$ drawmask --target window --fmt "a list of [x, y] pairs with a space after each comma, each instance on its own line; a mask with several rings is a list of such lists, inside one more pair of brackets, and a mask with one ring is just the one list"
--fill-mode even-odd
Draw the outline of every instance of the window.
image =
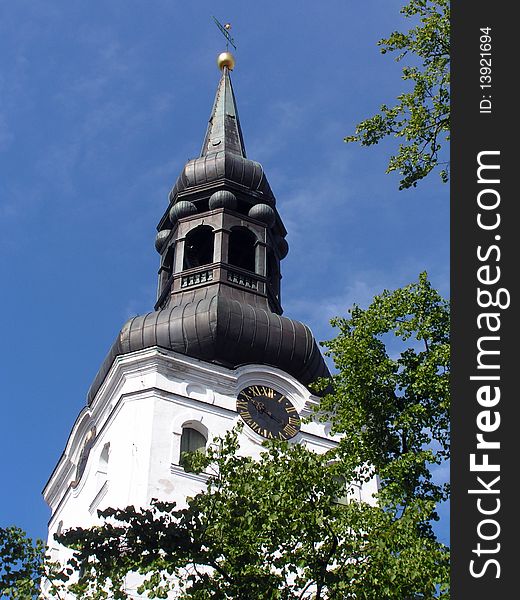
[[104, 484], [107, 480], [108, 476], [108, 467], [110, 448], [110, 443], [106, 443], [103, 447], [99, 459], [98, 467], [96, 475], [97, 481], [97, 488], [100, 489]]
[[180, 447], [180, 455], [179, 464], [187, 471], [189, 471], [189, 454], [196, 452], [205, 452], [206, 444], [207, 440], [205, 436], [197, 430], [189, 426], [185, 426], [182, 431]]
[[251, 231], [243, 227], [238, 227], [231, 230], [229, 238], [228, 264], [253, 272], [255, 272], [255, 251], [256, 237]]
[[276, 298], [279, 299], [280, 276], [279, 267], [278, 261], [275, 256], [271, 249], [268, 249], [267, 256], [267, 275], [269, 283]]
[[346, 478], [342, 474], [334, 477], [335, 482], [339, 484], [342, 488], [339, 494], [336, 498], [336, 503], [340, 505], [346, 505], [350, 503], [350, 497], [349, 493], [352, 489], [352, 485], [348, 485]]
[[164, 256], [163, 261], [161, 266], [162, 276], [162, 280], [165, 284], [173, 272], [174, 259], [175, 253], [175, 244], [171, 244]]
[[212, 228], [208, 226], [199, 226], [188, 233], [185, 240], [184, 251], [183, 270], [185, 270], [209, 264], [213, 262], [214, 243], [214, 234]]

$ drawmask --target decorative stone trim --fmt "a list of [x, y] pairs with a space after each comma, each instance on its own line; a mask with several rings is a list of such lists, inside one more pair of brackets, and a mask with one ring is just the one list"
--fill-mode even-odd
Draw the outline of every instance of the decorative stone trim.
[[213, 280], [213, 271], [214, 270], [210, 269], [205, 271], [199, 272], [184, 276], [181, 279], [181, 288], [191, 287], [191, 286], [199, 284], [208, 282]]
[[227, 279], [229, 282], [237, 284], [250, 289], [257, 290], [258, 286], [258, 282], [256, 279], [243, 274], [232, 271], [227, 271]]
[[185, 471], [183, 467], [177, 464], [172, 463], [170, 467], [170, 473], [184, 478], [196, 481], [201, 483], [206, 484], [209, 479], [210, 474], [204, 473], [197, 473], [189, 472]]

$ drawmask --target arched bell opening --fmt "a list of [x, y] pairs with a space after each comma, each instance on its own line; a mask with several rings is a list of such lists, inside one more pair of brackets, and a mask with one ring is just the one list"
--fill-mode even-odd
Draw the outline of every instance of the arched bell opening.
[[267, 267], [266, 271], [267, 276], [268, 284], [273, 294], [277, 300], [279, 300], [280, 290], [280, 267], [279, 262], [274, 253], [271, 249], [268, 249], [267, 254]]
[[256, 272], [256, 245], [257, 239], [254, 233], [245, 227], [233, 227], [229, 236], [228, 259], [228, 263], [233, 266], [253, 272]]
[[209, 226], [201, 225], [189, 232], [186, 236], [184, 245], [183, 270], [190, 269], [212, 263], [214, 254], [214, 234], [213, 229]]
[[158, 298], [161, 295], [173, 273], [174, 266], [175, 252], [175, 245], [173, 242], [168, 248], [162, 260], [161, 265], [159, 272]]

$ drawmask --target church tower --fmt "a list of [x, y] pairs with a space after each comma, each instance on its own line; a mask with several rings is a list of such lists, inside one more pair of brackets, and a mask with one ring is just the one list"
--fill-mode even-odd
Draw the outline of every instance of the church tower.
[[[157, 226], [156, 248], [160, 255], [157, 298], [153, 312], [132, 318], [123, 326], [92, 383], [85, 406], [75, 422], [64, 451], [43, 492], [52, 513], [49, 524], [49, 547], [60, 554], [52, 535], [66, 528], [98, 524], [97, 510], [109, 507], [147, 506], [153, 498], [183, 504], [184, 499], [204, 489], [205, 475], [193, 473], [183, 467], [184, 452], [202, 451], [217, 436], [222, 436], [241, 420], [245, 422], [240, 441], [240, 452], [257, 457], [264, 439], [287, 439], [321, 452], [335, 445], [323, 423], [302, 423], [317, 401], [308, 387], [315, 379], [330, 375], [311, 332], [305, 325], [282, 315], [280, 263], [288, 251], [286, 231], [276, 207], [276, 200], [261, 165], [247, 157], [230, 72], [235, 64], [232, 55], [224, 53], [218, 58], [221, 75], [200, 156], [187, 162], [169, 194], [169, 203]], [[375, 491], [373, 484], [359, 488], [359, 498]]]

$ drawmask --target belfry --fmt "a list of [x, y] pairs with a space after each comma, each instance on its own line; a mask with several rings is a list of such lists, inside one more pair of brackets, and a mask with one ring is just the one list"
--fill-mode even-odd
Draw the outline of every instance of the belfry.
[[223, 53], [221, 75], [200, 156], [187, 162], [169, 195], [169, 204], [158, 225], [156, 247], [161, 256], [157, 300], [154, 311], [130, 320], [122, 329], [99, 372], [89, 393], [90, 404], [117, 356], [155, 345], [188, 356], [232, 368], [245, 364], [266, 364], [282, 369], [306, 385], [329, 373], [309, 329], [299, 322], [283, 317], [280, 293], [280, 263], [287, 253], [286, 231], [276, 208], [276, 201], [261, 164], [247, 158], [230, 73], [234, 61], [229, 53]]
[[311, 332], [304, 324], [282, 315], [280, 263], [288, 252], [285, 227], [277, 210], [275, 198], [261, 164], [247, 158], [230, 72], [234, 66], [233, 56], [226, 52], [219, 56], [221, 75], [200, 156], [186, 163], [169, 194], [168, 205], [157, 226], [156, 248], [160, 255], [157, 300], [152, 312], [132, 318], [122, 327], [92, 383], [86, 404], [75, 422], [64, 451], [45, 488], [44, 496], [52, 511], [49, 523], [49, 547], [60, 557], [53, 535], [65, 528], [98, 524], [97, 510], [109, 507], [147, 506], [153, 498], [180, 503], [203, 489], [206, 477], [183, 468], [185, 452], [203, 451], [213, 438], [222, 436], [241, 420], [246, 423], [240, 435], [240, 453], [258, 457], [264, 439], [287, 439], [321, 452], [335, 445], [322, 423], [303, 421], [302, 417], [309, 416], [317, 400], [308, 387], [314, 380], [330, 375]]

